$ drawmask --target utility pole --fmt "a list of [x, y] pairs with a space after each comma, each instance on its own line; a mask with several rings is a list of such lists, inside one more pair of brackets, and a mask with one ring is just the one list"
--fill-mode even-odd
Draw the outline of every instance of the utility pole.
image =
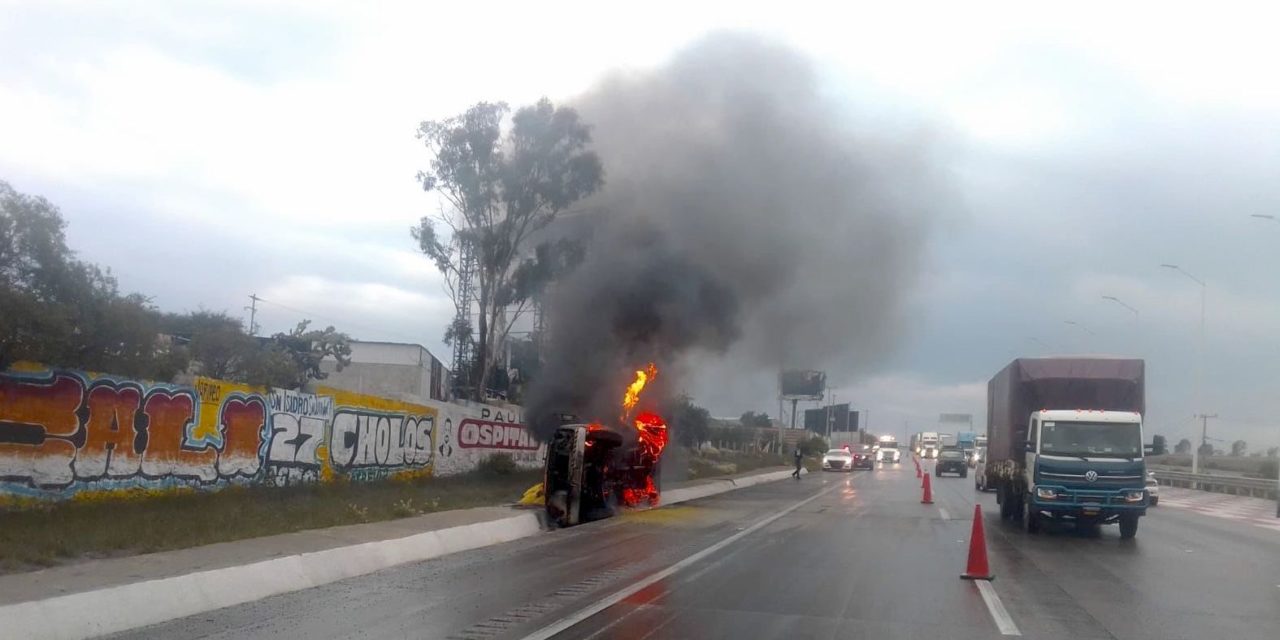
[[1200, 449], [1208, 444], [1207, 429], [1207, 421], [1212, 418], [1214, 419], [1218, 418], [1218, 414], [1197, 414], [1196, 417], [1202, 421], [1202, 437], [1201, 444], [1193, 450], [1192, 463], [1192, 473], [1198, 473], [1198, 461]]
[[258, 327], [256, 321], [256, 310], [257, 304], [261, 299], [255, 293], [249, 296], [252, 302], [250, 306], [244, 307], [244, 309], [250, 311], [251, 316], [249, 326], [249, 334], [255, 337], [258, 330]]
[[1208, 443], [1207, 430], [1207, 419], [1214, 419], [1218, 418], [1218, 414], [1201, 414], [1198, 416], [1202, 422], [1202, 446]]
[[834, 391], [832, 391], [826, 413], [827, 419], [827, 439], [830, 440], [833, 428], [833, 424], [835, 420], [836, 399], [836, 395]]
[[[1180, 273], [1200, 286], [1201, 290], [1200, 303], [1199, 336], [1199, 361], [1196, 374], [1196, 405], [1201, 412], [1205, 411], [1205, 394], [1204, 385], [1207, 351], [1206, 328], [1207, 285], [1205, 281], [1189, 273], [1177, 265], [1165, 263], [1160, 266]], [[1207, 430], [1207, 419], [1217, 415], [1207, 416], [1203, 413], [1196, 416], [1202, 418], [1202, 445], [1206, 442]], [[1193, 455], [1193, 473], [1197, 472], [1198, 455]], [[1197, 447], [1195, 454], [1199, 452]]]

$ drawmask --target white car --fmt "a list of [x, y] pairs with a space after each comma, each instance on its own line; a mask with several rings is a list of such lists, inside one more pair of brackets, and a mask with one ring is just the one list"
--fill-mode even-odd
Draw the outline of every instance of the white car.
[[826, 452], [822, 458], [822, 471], [852, 471], [854, 463], [853, 455], [850, 451], [842, 449], [833, 449]]
[[1150, 506], [1157, 506], [1159, 499], [1159, 484], [1155, 477], [1154, 472], [1148, 472], [1148, 474], [1145, 482]]

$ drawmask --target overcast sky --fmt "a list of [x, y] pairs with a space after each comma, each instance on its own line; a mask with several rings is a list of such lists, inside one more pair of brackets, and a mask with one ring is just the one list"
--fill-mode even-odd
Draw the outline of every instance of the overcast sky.
[[[367, 12], [354, 3], [296, 2], [0, 2], [0, 179], [59, 204], [70, 224], [69, 241], [84, 258], [111, 267], [126, 289], [146, 292], [165, 310], [205, 308], [241, 314], [251, 292], [264, 297], [258, 318], [264, 332], [279, 331], [305, 316], [365, 339], [421, 342], [447, 362], [439, 337], [452, 309], [429, 262], [416, 253], [407, 229], [434, 205], [413, 180], [428, 159], [413, 135], [418, 121], [454, 114], [477, 100], [570, 100], [611, 69], [653, 67], [709, 30], [734, 29], [763, 33], [813, 56], [833, 97], [863, 117], [910, 118], [946, 134], [938, 154], [960, 200], [934, 234], [923, 275], [910, 295], [912, 320], [892, 358], [861, 379], [832, 378], [838, 397], [870, 412], [872, 430], [926, 429], [940, 412], [971, 412], [983, 420], [986, 380], [1013, 356], [1071, 352], [1127, 354], [1148, 358], [1148, 430], [1177, 439], [1194, 433], [1200, 287], [1160, 263], [1174, 263], [1208, 283], [1204, 409], [1217, 414], [1210, 435], [1248, 440], [1254, 449], [1280, 441], [1280, 224], [1250, 214], [1280, 215], [1280, 48], [1270, 15], [1222, 2], [1192, 13], [1161, 3], [934, 5], [890, 2], [833, 15], [830, 3], [647, 3], [613, 13], [598, 3], [414, 3]], [[689, 386], [718, 416], [777, 405], [717, 380], [693, 380]], [[1115, 295], [1138, 313], [1101, 298]]]

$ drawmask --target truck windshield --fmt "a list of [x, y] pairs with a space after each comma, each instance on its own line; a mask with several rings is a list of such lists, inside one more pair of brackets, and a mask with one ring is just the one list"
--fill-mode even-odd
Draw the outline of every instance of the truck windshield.
[[1097, 457], [1121, 457], [1128, 458], [1141, 457], [1142, 451], [1140, 427], [1138, 423], [1105, 423], [1056, 421], [1044, 423], [1041, 430], [1041, 453], [1055, 455]]

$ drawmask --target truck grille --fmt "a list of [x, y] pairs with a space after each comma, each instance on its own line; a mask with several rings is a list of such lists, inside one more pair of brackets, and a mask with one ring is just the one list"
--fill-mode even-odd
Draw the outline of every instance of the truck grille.
[[1042, 471], [1039, 475], [1045, 480], [1055, 480], [1061, 482], [1070, 482], [1074, 484], [1087, 485], [1091, 487], [1120, 488], [1134, 488], [1135, 483], [1145, 481], [1140, 475], [1109, 476], [1100, 474], [1094, 482], [1088, 483], [1084, 474], [1051, 473]]

